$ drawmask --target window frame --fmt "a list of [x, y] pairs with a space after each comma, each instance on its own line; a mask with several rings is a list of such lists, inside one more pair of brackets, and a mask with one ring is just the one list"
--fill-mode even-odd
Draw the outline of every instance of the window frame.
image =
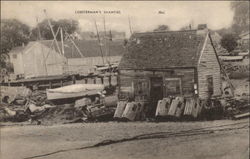
[[173, 78], [169, 77], [165, 77], [164, 80], [165, 91], [164, 89], [165, 93], [164, 92], [165, 96], [169, 96], [169, 94], [167, 92], [167, 82], [170, 81], [179, 81], [179, 92], [181, 93], [175, 95], [179, 95], [182, 96], [183, 94], [182, 85], [182, 81], [180, 77], [171, 77]]

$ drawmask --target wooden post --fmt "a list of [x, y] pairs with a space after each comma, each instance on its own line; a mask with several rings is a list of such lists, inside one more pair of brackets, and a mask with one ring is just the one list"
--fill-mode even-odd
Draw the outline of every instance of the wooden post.
[[63, 80], [60, 81], [60, 85], [62, 88], [63, 84]]
[[109, 86], [111, 86], [111, 75], [108, 76]]
[[96, 77], [94, 77], [93, 82], [95, 85], [96, 83]]
[[49, 81], [49, 86], [50, 90], [52, 87], [52, 83], [53, 82]]
[[101, 81], [101, 84], [104, 84], [104, 80], [103, 77], [100, 77]]
[[75, 84], [76, 83], [76, 79], [75, 76], [72, 76], [72, 83]]

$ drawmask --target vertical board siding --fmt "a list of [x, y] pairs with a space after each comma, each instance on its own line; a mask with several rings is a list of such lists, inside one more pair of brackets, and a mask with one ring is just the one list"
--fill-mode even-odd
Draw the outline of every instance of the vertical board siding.
[[[68, 61], [68, 66], [65, 66], [65, 72], [71, 72], [84, 73], [88, 73], [93, 72], [95, 65], [103, 65], [103, 61], [102, 57], [98, 56], [96, 57], [92, 57], [74, 58], [69, 58]], [[105, 64], [109, 62], [111, 63], [120, 62], [121, 58], [121, 56], [110, 56], [106, 58], [104, 58], [104, 62]]]
[[[147, 83], [150, 83], [150, 78], [153, 77], [162, 77], [163, 79], [163, 88], [165, 92], [165, 78], [176, 78], [176, 77], [181, 79], [181, 87], [183, 94], [183, 96], [193, 96], [194, 94], [194, 76], [195, 72], [194, 69], [181, 69], [173, 68], [175, 69], [161, 70], [148, 71], [144, 70], [119, 70], [119, 81], [118, 87], [120, 94], [123, 94], [128, 90], [136, 91], [134, 90], [133, 89], [133, 83], [135, 83], [139, 80], [147, 81]], [[150, 92], [150, 85], [147, 90], [148, 91], [142, 94], [149, 94]], [[136, 93], [134, 92], [130, 92], [134, 95]], [[132, 89], [124, 89], [130, 87]], [[166, 95], [166, 93], [164, 93], [164, 98]], [[127, 96], [131, 96], [131, 94], [129, 95]]]
[[217, 59], [216, 54], [212, 45], [211, 41], [212, 40], [208, 37], [204, 50], [200, 58], [200, 62], [198, 65], [198, 75], [199, 97], [202, 99], [207, 99], [209, 95], [207, 85], [208, 85], [206, 77], [208, 76], [206, 75], [212, 75], [213, 77], [213, 96], [217, 96], [221, 95], [221, 85], [220, 70], [220, 66]]
[[36, 77], [42, 76], [59, 75], [63, 74], [63, 65], [65, 65], [65, 58], [58, 53], [54, 50], [47, 47], [39, 43], [36, 43], [32, 45], [30, 49], [27, 50], [23, 55], [24, 70], [25, 78]]

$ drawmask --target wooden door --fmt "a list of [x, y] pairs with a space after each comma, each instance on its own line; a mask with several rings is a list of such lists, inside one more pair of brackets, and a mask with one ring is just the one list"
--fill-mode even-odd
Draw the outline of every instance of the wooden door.
[[208, 97], [211, 97], [213, 94], [213, 86], [214, 88], [213, 83], [213, 76], [212, 75], [208, 75], [207, 78], [207, 87], [208, 93]]
[[150, 80], [151, 85], [150, 90], [150, 103], [148, 115], [153, 117], [155, 114], [158, 101], [159, 99], [160, 101], [163, 97], [163, 78], [161, 77], [152, 77]]

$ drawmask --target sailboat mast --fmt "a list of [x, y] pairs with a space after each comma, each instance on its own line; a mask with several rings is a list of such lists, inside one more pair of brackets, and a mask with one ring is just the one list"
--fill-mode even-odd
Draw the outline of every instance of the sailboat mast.
[[99, 46], [100, 50], [103, 63], [104, 66], [104, 59], [102, 50], [100, 38], [99, 33], [96, 22], [94, 19], [95, 29], [96, 27], [97, 36], [99, 44]]

